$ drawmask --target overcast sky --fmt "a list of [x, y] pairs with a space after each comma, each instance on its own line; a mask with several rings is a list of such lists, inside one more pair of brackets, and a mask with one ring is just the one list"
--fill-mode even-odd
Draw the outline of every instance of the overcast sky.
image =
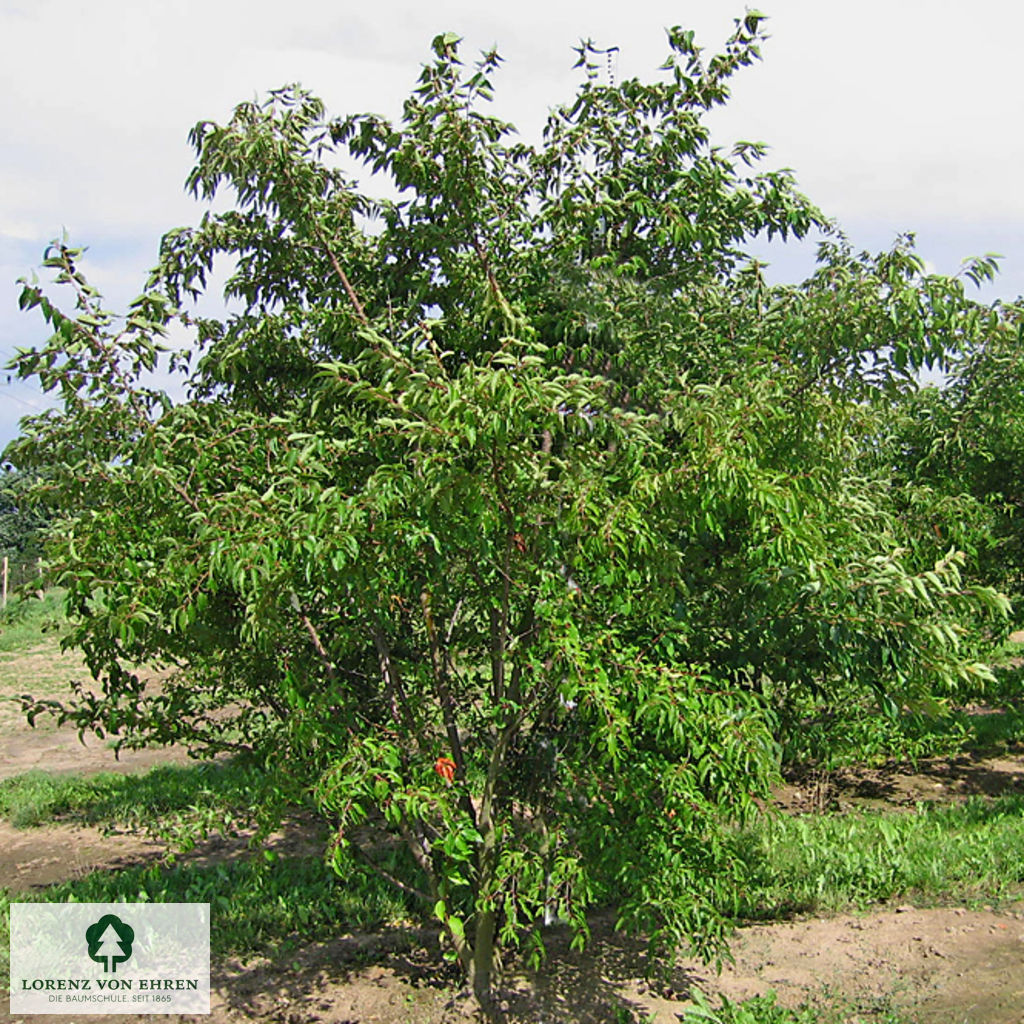
[[[18, 313], [16, 279], [39, 265], [45, 245], [66, 228], [72, 244], [89, 246], [86, 274], [118, 310], [138, 292], [165, 229], [195, 222], [201, 210], [182, 190], [192, 160], [186, 133], [200, 119], [225, 120], [235, 104], [296, 80], [323, 97], [332, 115], [373, 110], [396, 118], [437, 33], [452, 30], [462, 35], [465, 58], [495, 44], [506, 62], [496, 81], [495, 113], [515, 123], [529, 140], [537, 136], [549, 107], [573, 95], [572, 47], [587, 36], [601, 46], [619, 45], [616, 78], [653, 76], [667, 54], [664, 27], [677, 23], [693, 30], [710, 52], [720, 46], [745, 7], [722, 0], [633, 0], [627, 3], [522, 0], [492, 7], [471, 0], [350, 2], [231, 0], [0, 0], [0, 362], [45, 335], [39, 316]], [[762, 61], [734, 78], [733, 99], [712, 121], [717, 143], [756, 139], [772, 146], [766, 166], [793, 167], [801, 189], [842, 225], [857, 247], [885, 249], [899, 231], [915, 230], [922, 255], [939, 271], [954, 272], [963, 258], [994, 251], [1004, 255], [1002, 276], [983, 296], [1013, 299], [1024, 292], [1024, 66], [1017, 51], [1024, 34], [1024, 5], [1006, 0], [856, 0], [763, 0], [770, 36]], [[0, 448], [17, 433], [17, 421], [44, 401], [31, 385], [8, 381], [0, 375]], [[807, 253], [772, 253], [776, 278], [800, 280], [811, 266]]]

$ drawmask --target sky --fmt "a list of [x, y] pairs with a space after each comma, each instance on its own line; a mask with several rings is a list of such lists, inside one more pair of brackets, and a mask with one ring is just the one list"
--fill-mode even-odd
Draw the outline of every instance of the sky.
[[[396, 119], [438, 32], [461, 34], [464, 59], [495, 46], [506, 61], [496, 78], [493, 113], [515, 123], [526, 140], [536, 140], [549, 108], [572, 97], [578, 77], [573, 49], [582, 38], [617, 47], [615, 78], [653, 77], [668, 53], [664, 29], [672, 24], [694, 29], [708, 56], [719, 48], [746, 7], [726, 0], [641, 0], [612, 4], [565, 0], [485, 5], [476, 0], [434, 2], [322, 0], [0, 0], [0, 363], [47, 335], [40, 315], [17, 311], [18, 279], [39, 267], [47, 243], [66, 230], [72, 245], [89, 247], [82, 269], [115, 311], [139, 293], [166, 229], [196, 222], [204, 210], [183, 191], [192, 160], [187, 131], [199, 120], [225, 121], [234, 105], [296, 80], [323, 98], [331, 115], [373, 111]], [[1024, 295], [1024, 68], [1017, 50], [1024, 33], [1024, 5], [1003, 0], [857, 0], [765, 0], [759, 8], [768, 18], [763, 60], [734, 77], [731, 101], [709, 119], [716, 144], [760, 140], [771, 147], [763, 167], [793, 167], [800, 189], [838, 221], [857, 249], [884, 250], [900, 231], [913, 231], [930, 269], [953, 274], [964, 258], [996, 251], [1004, 257], [999, 280], [979, 294], [987, 301]], [[45, 407], [47, 400], [32, 383], [9, 380], [0, 372], [0, 448], [17, 435], [20, 418]], [[813, 266], [813, 246], [765, 250], [775, 280], [801, 280]]]

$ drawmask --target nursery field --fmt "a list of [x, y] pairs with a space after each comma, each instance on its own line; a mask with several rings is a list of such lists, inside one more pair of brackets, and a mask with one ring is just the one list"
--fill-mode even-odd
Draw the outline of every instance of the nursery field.
[[[614, 917], [598, 908], [590, 915], [591, 941], [583, 952], [572, 951], [558, 926], [548, 932], [548, 960], [539, 974], [512, 956], [505, 965], [500, 988], [506, 1020], [522, 1022], [659, 1022], [715, 1020], [730, 1024], [855, 1021], [883, 1024], [1018, 1024], [1024, 1015], [1024, 757], [1017, 715], [1009, 708], [970, 710], [970, 732], [958, 753], [809, 772], [790, 771], [772, 806], [737, 836], [737, 854], [757, 863], [756, 884], [740, 897], [731, 947], [733, 960], [721, 970], [681, 958], [666, 978], [647, 978], [645, 943], [614, 931]], [[252, 811], [261, 798], [260, 772], [237, 759], [196, 764], [174, 747], [115, 755], [107, 744], [40, 721], [29, 729], [13, 702], [0, 703], [0, 900], [120, 900], [211, 902], [215, 1024], [252, 1020], [293, 1024], [317, 1021], [436, 1024], [470, 1017], [471, 1007], [457, 998], [456, 976], [438, 965], [438, 930], [425, 913], [380, 880], [340, 877], [323, 864], [327, 833], [307, 807], [296, 807], [285, 828], [259, 837]], [[28, 616], [6, 622], [0, 635], [0, 696], [60, 694], [71, 676], [86, 676], [75, 656], [59, 653], [60, 617], [44, 602]]]

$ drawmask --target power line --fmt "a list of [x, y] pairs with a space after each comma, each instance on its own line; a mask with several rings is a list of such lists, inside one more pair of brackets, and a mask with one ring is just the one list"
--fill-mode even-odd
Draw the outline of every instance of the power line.
[[3, 397], [12, 399], [21, 405], [35, 412], [41, 412], [42, 408], [12, 393], [6, 389], [10, 387], [10, 384], [4, 384], [0, 383], [0, 387], [4, 387], [6, 392]]
[[[12, 372], [7, 372], [6, 379], [0, 378], [0, 386], [19, 387], [23, 388], [36, 395], [41, 395], [44, 393], [42, 388], [38, 384], [34, 385], [27, 379], [18, 377]], [[4, 372], [0, 369], [0, 373]]]
[[[39, 412], [54, 403], [52, 397], [37, 386], [33, 386], [27, 381], [17, 377], [11, 373], [6, 373], [6, 379], [0, 378], [0, 394], [35, 412]], [[22, 389], [22, 393], [30, 396], [30, 400], [20, 396], [13, 390], [17, 388]]]

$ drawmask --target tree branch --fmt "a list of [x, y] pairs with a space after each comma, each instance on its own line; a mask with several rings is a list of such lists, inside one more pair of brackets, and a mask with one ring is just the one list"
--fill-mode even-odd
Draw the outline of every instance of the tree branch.
[[[428, 637], [432, 669], [445, 727], [456, 768], [457, 777], [464, 782], [466, 777], [464, 753], [459, 735], [454, 702], [447, 680], [447, 660], [439, 649], [437, 633], [430, 605], [430, 594], [425, 589], [421, 595], [421, 600]], [[459, 804], [476, 828], [477, 824], [476, 811], [468, 793], [464, 788]]]
[[421, 751], [425, 753], [430, 749], [421, 731], [417, 726], [404, 689], [400, 674], [392, 659], [390, 647], [379, 623], [374, 622], [372, 629], [374, 642], [378, 657], [378, 661], [393, 719], [399, 728], [403, 726], [414, 736]]
[[335, 272], [339, 278], [354, 309], [358, 318], [364, 326], [369, 326], [369, 320], [364, 308], [337, 257], [325, 238], [319, 226], [314, 223], [314, 230], [318, 241], [328, 257]]
[[290, 596], [291, 604], [311, 639], [313, 647], [325, 668], [329, 677], [333, 682], [337, 677], [336, 668], [315, 627], [302, 608], [297, 595], [293, 592]]
[[403, 891], [429, 904], [433, 897], [419, 889], [402, 881], [372, 860], [368, 854], [355, 843], [349, 843], [348, 847], [357, 859], [383, 878]]

